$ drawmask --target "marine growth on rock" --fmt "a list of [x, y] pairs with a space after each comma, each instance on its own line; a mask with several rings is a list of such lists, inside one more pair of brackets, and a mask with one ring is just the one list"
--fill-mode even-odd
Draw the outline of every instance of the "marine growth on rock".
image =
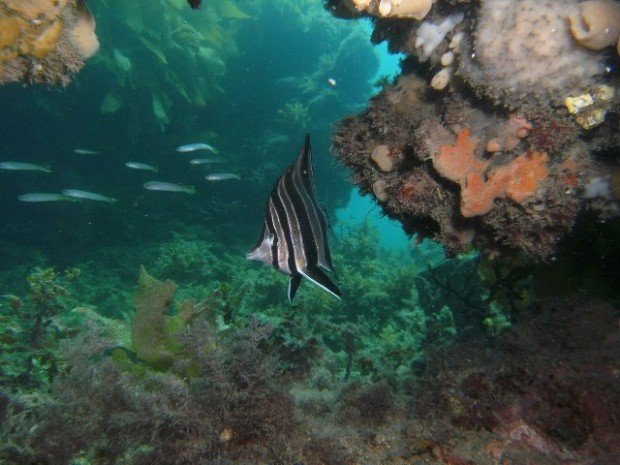
[[[364, 194], [372, 194], [387, 215], [401, 222], [406, 233], [432, 238], [444, 244], [449, 255], [462, 252], [472, 245], [490, 256], [509, 249], [520, 250], [537, 257], [548, 258], [555, 252], [558, 241], [569, 231], [581, 210], [594, 208], [603, 220], [619, 215], [618, 199], [611, 195], [589, 196], [591, 182], [613, 184], [606, 167], [618, 163], [619, 128], [618, 81], [610, 71], [618, 66], [618, 56], [607, 51], [617, 41], [617, 3], [604, 0], [582, 2], [554, 0], [487, 0], [479, 3], [438, 1], [421, 18], [387, 18], [373, 9], [373, 2], [354, 2], [359, 13], [373, 16], [373, 41], [387, 41], [389, 51], [405, 53], [401, 74], [370, 101], [367, 110], [341, 120], [332, 140], [340, 161], [352, 170], [352, 180]], [[333, 14], [344, 16], [339, 9], [329, 2]]]
[[7, 0], [0, 3], [0, 84], [16, 81], [27, 83], [38, 83], [67, 85], [71, 79], [73, 74], [80, 70], [86, 60], [97, 52], [99, 45], [95, 32], [95, 22], [84, 0], [71, 1], [67, 0]]

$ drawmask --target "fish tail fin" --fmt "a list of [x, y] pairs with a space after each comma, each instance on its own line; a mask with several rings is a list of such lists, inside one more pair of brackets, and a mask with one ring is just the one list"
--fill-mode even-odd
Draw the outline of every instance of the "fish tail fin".
[[159, 171], [158, 167], [153, 167], [153, 171], [156, 173], [160, 172]]
[[187, 193], [192, 195], [196, 193], [196, 190], [194, 186], [189, 186], [186, 191]]
[[237, 174], [236, 177], [237, 180], [241, 181], [241, 175]]
[[310, 267], [312, 268], [307, 268], [300, 272], [304, 277], [311, 281], [315, 284], [331, 294], [335, 297], [341, 300], [342, 296], [340, 290], [333, 281], [323, 270], [318, 267]]
[[44, 165], [43, 167], [43, 171], [46, 173], [51, 173], [53, 171], [52, 167], [48, 165]]

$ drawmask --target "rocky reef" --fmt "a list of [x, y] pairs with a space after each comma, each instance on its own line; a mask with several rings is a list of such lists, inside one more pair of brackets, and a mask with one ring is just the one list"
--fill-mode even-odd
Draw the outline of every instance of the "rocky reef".
[[84, 0], [7, 0], [0, 3], [0, 84], [11, 82], [38, 83], [67, 85], [71, 79], [72, 75], [81, 69], [85, 60], [97, 52], [99, 45], [95, 32], [95, 22]]
[[387, 215], [401, 222], [406, 233], [432, 238], [444, 244], [450, 256], [474, 247], [492, 256], [510, 249], [524, 251], [535, 257], [548, 258], [556, 251], [558, 240], [571, 229], [581, 210], [593, 209], [603, 221], [618, 216], [618, 148], [619, 144], [618, 57], [611, 47], [617, 43], [618, 3], [601, 0], [583, 2], [486, 0], [481, 2], [368, 1], [328, 1], [325, 6], [338, 16], [349, 18], [370, 16], [374, 24], [373, 42], [387, 41], [390, 51], [404, 54], [401, 74], [372, 99], [365, 112], [342, 119], [332, 139], [340, 161], [352, 170], [352, 178], [363, 194], [372, 194]]

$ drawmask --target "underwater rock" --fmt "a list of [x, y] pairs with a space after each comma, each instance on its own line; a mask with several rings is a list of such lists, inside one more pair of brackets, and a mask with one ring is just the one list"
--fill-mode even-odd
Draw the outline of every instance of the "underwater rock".
[[[513, 248], [544, 259], [552, 255], [560, 238], [570, 231], [581, 209], [593, 207], [604, 220], [619, 215], [618, 197], [609, 196], [591, 198], [591, 181], [601, 177], [600, 159], [607, 167], [617, 161], [620, 127], [617, 80], [607, 70], [615, 67], [615, 56], [580, 45], [571, 34], [568, 17], [581, 5], [583, 15], [589, 11], [586, 2], [551, 0], [493, 0], [467, 4], [467, 14], [463, 15], [463, 2], [437, 0], [423, 21], [375, 18], [373, 42], [388, 41], [388, 50], [408, 55], [401, 63], [402, 74], [371, 100], [367, 109], [358, 115], [342, 119], [332, 138], [339, 160], [353, 172], [352, 180], [363, 194], [373, 195], [386, 215], [401, 222], [406, 233], [432, 238], [444, 244], [449, 256], [467, 251], [472, 245], [490, 256]], [[358, 10], [367, 8], [373, 2], [355, 2]], [[377, 147], [389, 147], [389, 159]], [[338, 10], [331, 1], [327, 6], [337, 14]]]
[[[488, 154], [476, 140], [506, 139], [511, 131], [508, 120], [481, 112], [462, 99], [445, 105], [430, 98], [427, 93], [415, 86], [406, 90], [409, 82], [416, 82], [406, 79], [405, 83], [387, 88], [371, 101], [371, 107], [359, 116], [343, 119], [332, 140], [342, 162], [354, 172], [353, 180], [363, 194], [373, 194], [387, 215], [400, 221], [407, 233], [431, 238], [444, 244], [448, 254], [452, 255], [467, 251], [471, 244], [490, 254], [509, 248], [518, 249], [536, 256], [546, 257], [553, 253], [561, 233], [568, 231], [585, 199], [576, 194], [582, 190], [566, 190], [572, 182], [579, 186], [582, 181], [582, 152], [576, 152], [577, 162], [573, 164], [568, 156], [563, 163], [549, 163], [553, 156], [530, 146], [530, 137], [518, 140], [513, 150]], [[388, 143], [392, 153], [398, 153], [401, 160], [391, 171], [383, 172], [368, 154], [376, 145]], [[439, 121], [446, 118], [460, 119], [459, 136], [452, 134], [451, 127]]]
[[[620, 411], [614, 374], [618, 368], [617, 309], [601, 301], [586, 301], [573, 299], [543, 301], [535, 312], [521, 315], [518, 323], [501, 335], [495, 350], [467, 341], [439, 351], [429, 360], [427, 375], [415, 397], [418, 415], [433, 418], [435, 424], [450, 424], [445, 428], [473, 432], [486, 438], [486, 445], [479, 448], [492, 463], [592, 463], [612, 465], [620, 452], [617, 426], [614, 419]], [[472, 439], [470, 435], [460, 446], [452, 444], [455, 451], [468, 451]]]
[[39, 83], [55, 85], [66, 85], [70, 82], [72, 75], [81, 69], [85, 60], [95, 54], [99, 46], [95, 32], [95, 22], [84, 1], [71, 2], [63, 0], [53, 2], [48, 0], [7, 0], [0, 5], [0, 84], [17, 81], [28, 83]]

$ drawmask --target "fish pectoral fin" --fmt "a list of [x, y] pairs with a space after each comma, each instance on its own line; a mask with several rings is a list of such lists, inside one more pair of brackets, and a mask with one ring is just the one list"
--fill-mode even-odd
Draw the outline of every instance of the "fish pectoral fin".
[[301, 275], [311, 281], [315, 284], [331, 294], [340, 300], [341, 298], [341, 293], [336, 285], [328, 275], [323, 270], [318, 267], [313, 267], [311, 268], [307, 268], [302, 271], [300, 271]]
[[293, 274], [295, 275], [291, 275], [289, 282], [288, 289], [287, 293], [289, 301], [292, 301], [297, 291], [301, 281], [301, 275], [299, 274]]

